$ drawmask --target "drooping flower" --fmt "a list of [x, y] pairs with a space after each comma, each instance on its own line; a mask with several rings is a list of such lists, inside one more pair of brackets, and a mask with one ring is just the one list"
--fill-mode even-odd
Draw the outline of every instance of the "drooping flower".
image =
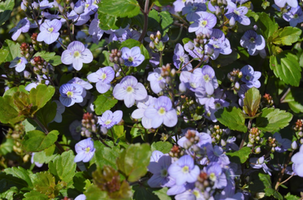
[[95, 151], [94, 144], [91, 138], [87, 138], [87, 139], [82, 140], [75, 145], [75, 150], [77, 154], [74, 159], [74, 162], [81, 162], [79, 161], [85, 162], [89, 162], [92, 158], [94, 155]]
[[184, 69], [191, 70], [192, 68], [192, 64], [188, 61], [190, 61], [189, 56], [186, 54], [185, 53], [182, 45], [178, 43], [177, 43], [175, 47], [174, 52], [173, 61], [176, 68], [179, 69], [181, 66], [181, 70], [186, 70]]
[[125, 106], [129, 108], [130, 107], [134, 105], [136, 99], [138, 101], [145, 99], [147, 96], [147, 92], [143, 84], [138, 82], [136, 78], [133, 76], [127, 76], [123, 78], [120, 83], [115, 86], [113, 91], [113, 95], [116, 99], [120, 100], [124, 100], [124, 102]]
[[29, 31], [30, 27], [30, 21], [26, 18], [24, 18], [20, 20], [16, 26], [17, 27], [12, 28], [9, 32], [9, 33], [13, 32], [12, 38], [15, 42], [16, 41], [18, 37], [19, 37], [21, 33], [25, 33]]
[[249, 160], [250, 162], [250, 166], [255, 169], [260, 169], [262, 168], [264, 172], [269, 174], [271, 177], [271, 171], [267, 166], [265, 162], [266, 160], [265, 161], [264, 156], [263, 156], [259, 158], [254, 157], [249, 159], [251, 160]]
[[263, 36], [262, 35], [258, 35], [255, 31], [251, 30], [247, 30], [241, 38], [240, 43], [242, 47], [247, 48], [249, 55], [256, 55], [258, 50], [259, 52], [265, 48], [265, 40]]
[[57, 19], [53, 19], [52, 21], [46, 19], [44, 23], [40, 25], [40, 32], [37, 37], [37, 41], [43, 42], [41, 41], [43, 41], [47, 44], [51, 44], [57, 40], [60, 34], [59, 31], [60, 30], [62, 25], [61, 21]]
[[281, 153], [285, 152], [286, 151], [291, 148], [291, 143], [292, 143], [289, 139], [285, 138], [282, 138], [280, 133], [276, 132], [273, 136], [276, 140], [276, 144], [277, 143], [279, 144], [275, 147], [275, 151]]
[[154, 72], [149, 73], [147, 80], [150, 82], [150, 85], [153, 92], [157, 94], [157, 93], [161, 92], [164, 87], [165, 87], [166, 83], [165, 79], [161, 76], [161, 68], [156, 68], [154, 71]]
[[194, 165], [194, 161], [192, 157], [188, 155], [184, 155], [178, 160], [171, 164], [168, 170], [169, 175], [175, 179], [176, 181], [176, 185], [182, 185], [186, 183], [192, 183], [196, 181], [200, 172], [200, 170], [198, 166], [196, 165]]
[[212, 28], [216, 25], [217, 21], [217, 19], [215, 15], [214, 14], [202, 11], [198, 12], [195, 13], [200, 17], [196, 18], [195, 17], [194, 23], [192, 23], [189, 27], [188, 31], [190, 32], [194, 32], [197, 34], [195, 35], [202, 34], [211, 34], [212, 30]]
[[130, 49], [128, 47], [124, 47], [121, 49], [122, 55], [123, 56], [121, 56], [124, 61], [124, 65], [127, 66], [137, 67], [138, 66], [143, 62], [145, 58], [143, 54], [141, 54], [141, 51], [139, 47], [136, 46]]
[[107, 92], [110, 88], [111, 86], [110, 82], [114, 79], [115, 75], [115, 72], [112, 67], [108, 66], [107, 67], [101, 68], [95, 72], [88, 75], [87, 78], [90, 82], [96, 83], [96, 88], [98, 92], [102, 94]]
[[253, 67], [249, 66], [251, 65], [246, 65], [241, 69], [242, 75], [243, 73], [241, 80], [245, 83], [248, 88], [250, 88], [254, 87], [259, 88], [261, 85], [260, 81], [258, 80], [261, 76], [261, 72], [257, 71], [254, 71]]
[[122, 120], [123, 112], [120, 110], [118, 110], [113, 113], [112, 111], [108, 110], [104, 112], [101, 117], [98, 117], [98, 124], [99, 124], [104, 127], [108, 129], [109, 129], [120, 122]]
[[62, 54], [61, 60], [63, 64], [69, 65], [72, 64], [74, 69], [76, 69], [78, 72], [83, 67], [83, 63], [87, 63], [85, 64], [92, 62], [93, 58], [93, 56], [90, 50], [85, 47], [84, 44], [78, 41], [73, 41], [75, 42], [70, 43], [67, 48]]
[[11, 62], [9, 66], [9, 68], [16, 68], [14, 69], [18, 72], [22, 72], [25, 68], [27, 63], [28, 63], [26, 59], [27, 58], [21, 57], [17, 57], [12, 61]]
[[152, 119], [152, 126], [153, 128], [157, 128], [163, 123], [165, 126], [172, 127], [176, 125], [178, 121], [177, 113], [175, 109], [172, 108], [172, 103], [170, 99], [166, 96], [160, 96], [159, 98], [155, 100], [154, 104], [149, 106], [145, 111], [144, 115], [148, 118]]
[[285, 6], [286, 2], [290, 7], [296, 8], [298, 5], [298, 1], [296, 0], [274, 0], [275, 4], [279, 7], [281, 8]]
[[60, 96], [60, 101], [64, 106], [69, 107], [75, 104], [76, 103], [80, 103], [83, 101], [83, 97], [82, 95], [83, 91], [83, 87], [77, 84], [71, 84], [67, 83], [62, 85], [59, 90], [61, 95]]
[[302, 23], [303, 21], [303, 12], [301, 7], [299, 6], [295, 7], [293, 7], [287, 12], [283, 14], [283, 19], [289, 22], [290, 26], [294, 26], [293, 27], [297, 26], [298, 23]]

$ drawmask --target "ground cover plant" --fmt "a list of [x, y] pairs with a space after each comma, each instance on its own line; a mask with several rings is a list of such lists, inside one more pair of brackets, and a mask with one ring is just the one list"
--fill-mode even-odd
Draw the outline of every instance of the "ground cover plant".
[[303, 198], [303, 114], [303, 96], [302, 81], [303, 52], [302, 48], [303, 2], [296, 0], [96, 0], [41, 0], [7, 0], [0, 2], [0, 119], [1, 125], [0, 144], [0, 199], [40, 199], [83, 199], [168, 200], [215, 200], [274, 199], [298, 200]]

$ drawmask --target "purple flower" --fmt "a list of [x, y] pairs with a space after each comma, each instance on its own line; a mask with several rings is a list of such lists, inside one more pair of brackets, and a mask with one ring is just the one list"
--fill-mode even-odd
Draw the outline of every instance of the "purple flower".
[[200, 17], [195, 13], [201, 11], [206, 11], [207, 9], [206, 10], [206, 5], [203, 3], [194, 3], [188, 2], [190, 3], [185, 3], [185, 7], [183, 7], [182, 11], [182, 15], [186, 15], [186, 19], [189, 21], [193, 21], [196, 19], [194, 18]]
[[91, 138], [87, 138], [87, 139], [82, 140], [75, 145], [75, 150], [77, 154], [74, 159], [74, 162], [81, 162], [79, 161], [85, 162], [89, 162], [92, 158], [94, 155], [95, 151], [94, 144]]
[[228, 10], [225, 15], [230, 21], [229, 22], [230, 25], [233, 26], [237, 20], [240, 24], [245, 25], [249, 25], [250, 23], [250, 19], [246, 16], [244, 15], [248, 12], [248, 8], [243, 6], [239, 7], [235, 6], [237, 5], [230, 1], [228, 1]]
[[48, 0], [41, 0], [43, 1], [39, 2], [39, 6], [41, 10], [48, 8], [52, 8], [54, 3], [53, 2], [51, 3], [50, 4]]
[[94, 43], [98, 43], [98, 42], [101, 38], [103, 35], [104, 31], [100, 29], [99, 25], [100, 23], [99, 18], [98, 20], [98, 15], [96, 12], [95, 17], [92, 21], [91, 21], [88, 32], [92, 37]]
[[279, 144], [275, 147], [275, 151], [281, 153], [285, 152], [286, 151], [291, 148], [291, 143], [292, 143], [289, 139], [283, 138], [281, 137], [280, 133], [276, 132], [273, 136], [276, 140], [276, 142]]
[[168, 172], [171, 177], [175, 179], [176, 183], [176, 185], [182, 185], [186, 183], [193, 183], [197, 180], [199, 173], [200, 175], [200, 170], [198, 166], [196, 165], [194, 165], [194, 161], [192, 157], [188, 155], [185, 155], [180, 158], [180, 159], [176, 161], [172, 164], [170, 166], [168, 169]]
[[118, 110], [113, 113], [112, 111], [108, 110], [104, 112], [101, 117], [98, 117], [98, 124], [99, 124], [104, 127], [108, 129], [109, 129], [120, 122], [122, 120], [123, 112], [120, 110]]
[[191, 70], [192, 68], [192, 66], [190, 62], [189, 62], [190, 60], [188, 55], [184, 53], [184, 50], [182, 45], [178, 43], [177, 43], [175, 47], [174, 52], [173, 61], [176, 68], [179, 69], [181, 66], [181, 70], [188, 69], [186, 70]]
[[[153, 175], [148, 181], [148, 185], [151, 187], [164, 187], [166, 183], [167, 183], [171, 180], [170, 179], [168, 175], [168, 169], [171, 164], [172, 160], [170, 156], [166, 155], [162, 155], [157, 161], [151, 161], [148, 167], [148, 169]], [[154, 155], [154, 152], [153, 153]]]
[[275, 4], [279, 7], [281, 8], [285, 6], [286, 3], [291, 7], [295, 8], [298, 7], [298, 1], [296, 0], [274, 0]]
[[291, 160], [293, 163], [292, 167], [295, 174], [301, 177], [303, 177], [303, 145], [301, 145], [299, 152], [298, 152], [292, 156]]
[[9, 66], [9, 68], [16, 68], [14, 69], [18, 72], [22, 72], [25, 68], [27, 63], [28, 63], [26, 59], [27, 58], [21, 57], [17, 57], [12, 61], [11, 62]]
[[249, 65], [245, 65], [241, 70], [242, 74], [243, 74], [241, 80], [245, 83], [248, 88], [250, 88], [254, 87], [259, 88], [261, 85], [260, 81], [258, 80], [261, 76], [261, 72], [257, 71], [255, 72], [253, 68]]
[[150, 85], [153, 92], [157, 94], [162, 91], [163, 88], [165, 87], [166, 83], [165, 79], [161, 76], [161, 68], [156, 68], [154, 71], [154, 72], [149, 73], [147, 80], [150, 82]]
[[[212, 45], [212, 46], [214, 50], [214, 54], [219, 54], [227, 55], [231, 53], [232, 52], [229, 40], [227, 39], [222, 31], [218, 29], [213, 29], [212, 33], [208, 42], [208, 45]], [[216, 53], [217, 52], [219, 53]]]
[[283, 19], [289, 22], [290, 26], [294, 26], [293, 27], [297, 26], [298, 23], [302, 23], [303, 21], [303, 14], [302, 10], [300, 6], [299, 6], [291, 8], [288, 12], [287, 12], [283, 14]]
[[128, 108], [132, 106], [135, 102], [135, 100], [139, 101], [145, 99], [147, 96], [147, 92], [143, 84], [138, 82], [136, 78], [132, 76], [127, 76], [123, 78], [120, 83], [115, 86], [113, 91], [113, 95], [116, 99], [120, 100], [124, 100], [124, 103]]
[[214, 183], [213, 188], [220, 189], [222, 189], [227, 186], [227, 181], [226, 176], [223, 172], [222, 168], [218, 163], [214, 163], [209, 165], [205, 168], [207, 174], [208, 174], [210, 180]]
[[65, 107], [60, 101], [56, 100], [53, 101], [57, 104], [56, 114], [55, 118], [52, 120], [58, 123], [61, 123], [62, 121], [62, 113], [64, 113], [65, 109]]
[[[198, 70], [197, 73], [201, 73], [200, 76], [202, 76], [202, 87], [204, 87], [206, 92], [208, 95], [212, 95], [214, 93], [214, 89], [218, 88], [218, 82], [216, 78], [215, 73], [213, 69], [213, 68], [208, 65], [204, 65], [202, 69], [201, 68], [197, 68], [202, 70]], [[195, 75], [195, 70], [194, 73]]]
[[215, 15], [214, 14], [202, 11], [198, 12], [195, 13], [200, 17], [195, 18], [194, 23], [189, 26], [189, 32], [194, 32], [197, 34], [195, 35], [202, 34], [211, 34], [212, 28], [216, 25], [217, 21], [217, 19]]
[[173, 3], [174, 7], [174, 11], [177, 12], [183, 11], [181, 10], [185, 7], [185, 3], [184, 0], [177, 0]]
[[74, 200], [86, 200], [86, 196], [83, 194], [81, 194], [77, 196]]
[[76, 103], [80, 103], [83, 101], [83, 97], [82, 95], [83, 91], [83, 87], [77, 84], [71, 84], [67, 83], [62, 85], [59, 90], [61, 95], [60, 96], [60, 101], [64, 106], [69, 107], [75, 104]]
[[108, 67], [101, 68], [94, 73], [89, 74], [87, 77], [87, 79], [91, 82], [96, 83], [96, 88], [98, 92], [102, 94], [107, 92], [110, 88], [111, 86], [110, 82], [114, 79], [115, 75], [115, 71], [110, 66], [106, 66]]
[[153, 128], [157, 128], [163, 123], [165, 126], [172, 127], [176, 125], [178, 121], [177, 113], [175, 109], [172, 108], [172, 103], [170, 99], [168, 97], [164, 96], [160, 96], [156, 101], [155, 99], [154, 105], [150, 105], [145, 111], [144, 115], [148, 118], [152, 119], [152, 126]]
[[253, 157], [255, 158], [250, 158], [250, 161], [249, 159], [251, 167], [255, 169], [260, 169], [262, 168], [264, 172], [269, 174], [271, 177], [271, 171], [267, 166], [265, 162], [264, 156], [263, 156], [259, 158]]
[[127, 66], [131, 66], [136, 67], [140, 65], [144, 60], [145, 58], [143, 54], [141, 54], [141, 52], [140, 48], [136, 46], [130, 49], [128, 47], [124, 47], [121, 49], [122, 55], [123, 56], [121, 56], [124, 61], [124, 65]]
[[28, 32], [30, 28], [30, 21], [26, 18], [22, 18], [24, 19], [21, 19], [18, 23], [16, 27], [12, 28], [9, 32], [9, 33], [13, 32], [12, 38], [15, 42], [20, 35], [22, 31], [23, 34], [24, 33]]
[[60, 34], [59, 31], [62, 25], [61, 21], [56, 19], [51, 20], [53, 21], [47, 20], [46, 19], [44, 23], [40, 25], [40, 32], [37, 37], [37, 41], [43, 41], [47, 44], [51, 44], [57, 40]]
[[64, 64], [68, 65], [72, 64], [74, 69], [78, 70], [77, 71], [81, 70], [83, 63], [88, 63], [92, 62], [93, 58], [93, 56], [90, 50], [85, 47], [82, 43], [78, 41], [73, 41], [75, 42], [70, 43], [67, 48], [62, 54], [61, 60]]
[[249, 55], [256, 55], [258, 50], [259, 52], [265, 48], [265, 40], [262, 35], [258, 35], [255, 31], [251, 30], [247, 30], [241, 38], [240, 43], [242, 47], [247, 48]]

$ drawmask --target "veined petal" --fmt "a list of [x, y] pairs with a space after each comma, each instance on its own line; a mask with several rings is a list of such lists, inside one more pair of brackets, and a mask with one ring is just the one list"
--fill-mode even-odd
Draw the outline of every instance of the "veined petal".
[[172, 127], [173, 127], [177, 124], [178, 120], [177, 114], [175, 110], [174, 109], [169, 111], [168, 111], [164, 117], [164, 122], [163, 122], [165, 126]]
[[105, 93], [110, 89], [111, 85], [109, 84], [103, 83], [100, 81], [96, 83], [96, 88], [98, 92], [102, 94]]
[[143, 84], [142, 83], [138, 83], [135, 87], [134, 89], [135, 91], [135, 99], [138, 100], [142, 100], [146, 98], [147, 96], [147, 92]]
[[74, 57], [70, 54], [72, 54], [69, 50], [65, 50], [62, 54], [61, 59], [62, 63], [68, 65], [72, 64], [73, 62]]
[[114, 88], [113, 92], [113, 96], [117, 99], [120, 100], [124, 100], [124, 96], [125, 97], [127, 93], [126, 90], [124, 90], [122, 86], [120, 85], [122, 84], [117, 84]]
[[125, 106], [129, 108], [133, 106], [135, 102], [135, 95], [131, 93], [126, 93], [126, 95], [124, 97], [124, 102]]
[[81, 54], [81, 55], [80, 59], [81, 57], [81, 62], [86, 63], [86, 64], [92, 62], [93, 60], [93, 56], [90, 50], [89, 49], [85, 49]]
[[81, 59], [74, 59], [72, 65], [73, 63], [73, 68], [77, 70], [78, 71], [82, 69], [83, 65], [83, 63], [79, 60]]

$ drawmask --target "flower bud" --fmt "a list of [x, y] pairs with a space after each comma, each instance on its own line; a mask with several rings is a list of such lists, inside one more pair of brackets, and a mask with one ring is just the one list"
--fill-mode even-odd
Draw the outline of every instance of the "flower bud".
[[291, 145], [292, 150], [296, 150], [298, 148], [297, 141], [293, 141]]
[[61, 13], [65, 12], [64, 11], [64, 8], [59, 4], [58, 6], [60, 14]]
[[153, 42], [155, 38], [154, 34], [153, 33], [152, 35], [151, 33], [150, 38]]
[[28, 71], [24, 70], [23, 74], [24, 72], [24, 78], [29, 79], [31, 78], [31, 73]]
[[256, 147], [255, 149], [255, 153], [258, 154], [261, 152], [261, 148], [260, 147]]
[[159, 40], [161, 39], [161, 35], [160, 31], [157, 31], [156, 36]]
[[75, 7], [74, 10], [78, 15], [82, 14], [84, 11], [84, 6], [80, 5], [82, 6]]
[[71, 9], [74, 9], [74, 5], [75, 6], [73, 2], [71, 2], [70, 5]]
[[152, 41], [149, 43], [149, 47], [152, 49], [156, 48], [155, 47], [154, 43]]

